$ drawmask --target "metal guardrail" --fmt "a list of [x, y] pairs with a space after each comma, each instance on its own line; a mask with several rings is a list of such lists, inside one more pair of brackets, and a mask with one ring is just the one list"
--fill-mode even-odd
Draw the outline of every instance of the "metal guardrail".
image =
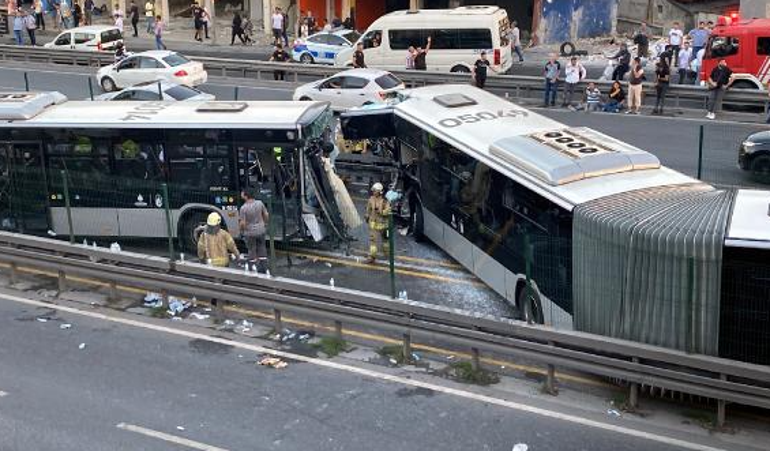
[[[324, 78], [337, 73], [342, 69], [329, 66], [280, 63], [207, 57], [195, 57], [196, 61], [202, 62], [210, 74], [219, 76], [273, 81], [273, 73], [277, 70], [284, 71], [290, 81], [297, 83], [302, 82], [301, 77]], [[40, 47], [21, 47], [9, 45], [0, 45], [0, 60], [79, 65], [97, 67], [113, 63], [113, 54], [106, 52], [90, 52], [58, 49], [54, 50]], [[543, 95], [544, 83], [542, 77], [508, 75], [490, 76], [487, 82], [487, 89], [500, 94], [506, 93], [513, 99], [529, 99], [538, 98]], [[392, 71], [410, 87], [451, 83], [470, 83], [470, 74], [414, 71]], [[674, 107], [680, 107], [685, 102], [699, 108], [705, 108], [709, 95], [708, 90], [700, 86], [671, 84], [667, 96]], [[767, 92], [749, 89], [731, 89], [725, 94], [724, 102], [748, 107], [763, 108], [766, 112], [770, 106], [770, 99]], [[606, 93], [612, 83], [608, 81], [585, 80], [578, 85], [580, 89], [584, 89], [588, 82], [593, 81]], [[655, 92], [653, 85], [646, 82], [644, 89], [646, 97], [655, 98]]]
[[114, 253], [108, 249], [67, 243], [62, 241], [0, 231], [0, 261], [9, 265], [11, 282], [15, 284], [22, 266], [58, 273], [60, 291], [65, 291], [68, 277], [77, 276], [91, 278], [109, 283], [113, 297], [118, 297], [117, 283], [184, 296], [212, 297], [254, 307], [273, 309], [277, 331], [281, 329], [281, 316], [284, 311], [335, 322], [335, 330], [341, 333], [343, 323], [399, 334], [404, 338], [404, 356], [411, 356], [410, 346], [414, 338], [437, 340], [457, 346], [470, 348], [477, 366], [481, 352], [524, 357], [548, 365], [547, 390], [553, 391], [555, 384], [555, 367], [568, 368], [596, 375], [627, 381], [629, 385], [629, 405], [636, 408], [640, 384], [716, 399], [718, 407], [717, 423], [724, 424], [726, 402], [770, 409], [770, 367], [706, 356], [688, 354], [674, 350], [600, 336], [571, 331], [558, 331], [545, 327], [473, 314], [411, 301], [395, 300], [384, 296], [352, 290], [336, 288], [290, 279], [245, 274], [239, 270], [214, 268], [198, 264], [127, 252]]

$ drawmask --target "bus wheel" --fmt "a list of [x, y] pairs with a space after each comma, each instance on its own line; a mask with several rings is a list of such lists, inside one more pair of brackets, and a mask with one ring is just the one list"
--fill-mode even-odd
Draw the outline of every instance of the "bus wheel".
[[310, 97], [304, 96], [299, 99], [301, 101], [312, 101], [312, 99]]
[[423, 209], [421, 203], [416, 200], [412, 200], [410, 207], [410, 223], [415, 241], [420, 242], [425, 242], [424, 227], [424, 222]]
[[[533, 286], [530, 290], [527, 290], [526, 285], [520, 291], [517, 301], [518, 318], [530, 324], [544, 324], [544, 318], [541, 300], [538, 292]], [[530, 296], [527, 291], [531, 292]]]
[[458, 64], [451, 68], [450, 72], [453, 73], [469, 73], [471, 72], [469, 68], [463, 65]]
[[197, 255], [197, 246], [199, 235], [203, 227], [205, 227], [207, 217], [210, 211], [196, 210], [186, 214], [180, 222], [178, 235], [180, 244], [184, 252], [193, 255]]
[[759, 155], [752, 160], [750, 168], [752, 175], [757, 182], [764, 183], [770, 183], [770, 155]]
[[105, 77], [101, 79], [100, 84], [102, 88], [105, 92], [110, 92], [114, 91], [118, 88], [117, 87], [114, 81], [109, 77]]
[[312, 56], [308, 53], [303, 53], [300, 58], [300, 62], [304, 64], [313, 64], [314, 60]]

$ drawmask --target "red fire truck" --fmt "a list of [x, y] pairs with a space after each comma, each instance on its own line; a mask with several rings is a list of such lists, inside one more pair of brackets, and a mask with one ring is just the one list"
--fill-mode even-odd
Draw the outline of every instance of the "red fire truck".
[[719, 18], [718, 24], [714, 28], [707, 44], [701, 68], [700, 79], [706, 80], [714, 67], [718, 64], [719, 60], [724, 58], [735, 74], [736, 80], [732, 87], [746, 89], [765, 89], [770, 81], [770, 19], [758, 19], [740, 20], [736, 17], [725, 16]]

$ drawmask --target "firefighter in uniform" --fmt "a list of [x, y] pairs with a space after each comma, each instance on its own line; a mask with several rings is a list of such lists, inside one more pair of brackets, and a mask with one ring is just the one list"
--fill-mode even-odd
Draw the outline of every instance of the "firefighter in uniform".
[[372, 187], [372, 194], [367, 203], [366, 214], [365, 219], [369, 227], [369, 254], [368, 263], [373, 263], [376, 259], [380, 245], [383, 249], [383, 254], [386, 258], [389, 252], [388, 243], [388, 235], [389, 217], [391, 213], [390, 203], [383, 196], [383, 185], [380, 183], [375, 183]]
[[239, 252], [231, 235], [226, 231], [221, 228], [221, 217], [217, 212], [213, 212], [208, 215], [206, 228], [201, 234], [198, 240], [198, 255], [201, 260], [205, 262], [210, 260], [212, 266], [219, 267], [225, 267], [229, 266], [231, 253], [236, 259], [240, 256]]

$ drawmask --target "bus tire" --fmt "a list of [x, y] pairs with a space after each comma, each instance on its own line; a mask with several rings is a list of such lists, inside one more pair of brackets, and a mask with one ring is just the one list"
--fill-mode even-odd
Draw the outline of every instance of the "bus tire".
[[460, 64], [458, 64], [451, 68], [450, 73], [470, 73], [471, 71], [467, 66]]
[[301, 101], [312, 101], [312, 99], [311, 98], [307, 96], [304, 96], [299, 99]]
[[750, 166], [751, 173], [753, 178], [758, 182], [767, 184], [770, 183], [770, 155], [766, 154], [756, 156], [752, 160]]
[[193, 210], [184, 214], [184, 216], [180, 219], [178, 229], [178, 240], [183, 252], [193, 255], [197, 255], [198, 230], [201, 226], [205, 226], [207, 217], [212, 212], [205, 210]]
[[760, 88], [749, 80], [736, 80], [731, 86], [731, 88], [738, 89], [750, 89], [757, 90]]
[[115, 82], [109, 77], [103, 77], [100, 81], [100, 85], [105, 92], [111, 92], [117, 90], [117, 86]]
[[[529, 291], [524, 283], [522, 286], [517, 297], [517, 302], [518, 318], [530, 324], [544, 324], [544, 318], [541, 299], [538, 290], [533, 286]], [[528, 291], [532, 294], [528, 296]]]
[[410, 223], [412, 230], [413, 236], [416, 242], [425, 242], [424, 227], [424, 217], [422, 205], [415, 197], [410, 204]]
[[313, 64], [314, 60], [312, 56], [308, 53], [303, 53], [300, 57], [300, 62], [304, 64]]

